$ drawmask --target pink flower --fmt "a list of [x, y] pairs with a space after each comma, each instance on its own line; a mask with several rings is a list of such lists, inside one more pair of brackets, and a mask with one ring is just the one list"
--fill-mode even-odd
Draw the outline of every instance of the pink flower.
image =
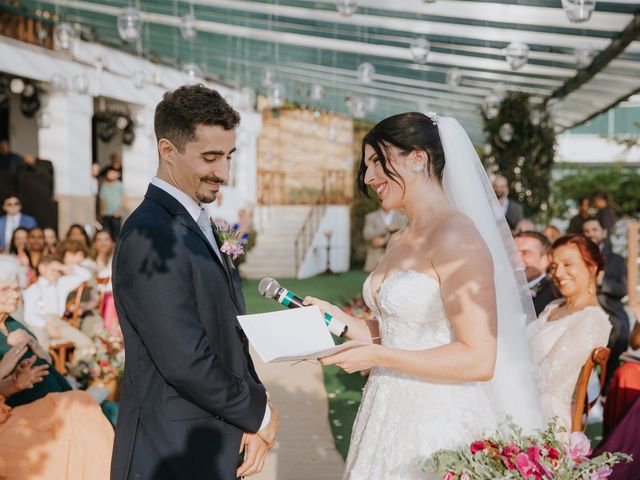
[[444, 480], [454, 480], [455, 478], [455, 472], [448, 472], [443, 479]]
[[511, 470], [517, 469], [514, 463], [513, 464], [513, 459], [516, 455], [520, 453], [520, 449], [516, 446], [511, 444], [503, 448], [500, 454], [500, 458], [508, 469]]
[[471, 480], [469, 475], [465, 472], [460, 476], [460, 480]]
[[525, 480], [536, 479], [536, 480], [541, 478], [541, 475], [537, 471], [535, 465], [525, 453], [522, 452], [515, 456], [515, 463], [516, 467], [522, 476]]
[[552, 478], [553, 472], [547, 467], [542, 463], [542, 456], [541, 458], [542, 449], [537, 446], [532, 446], [526, 451], [529, 457], [536, 467], [537, 471], [542, 473], [549, 478]]
[[230, 256], [231, 256], [234, 261], [239, 255], [243, 254], [244, 250], [241, 244], [233, 244], [227, 240], [224, 243], [221, 248], [220, 247], [221, 252], [225, 253]]
[[590, 442], [589, 440], [583, 432], [572, 432], [569, 437], [569, 445], [564, 447], [566, 454], [576, 462], [580, 463], [586, 460], [588, 455], [591, 453]]
[[547, 455], [549, 459], [553, 460], [557, 460], [560, 456], [560, 452], [556, 449], [552, 447], [548, 447], [547, 451]]
[[599, 480], [608, 478], [613, 472], [613, 471], [610, 467], [604, 466], [591, 474], [591, 480]]

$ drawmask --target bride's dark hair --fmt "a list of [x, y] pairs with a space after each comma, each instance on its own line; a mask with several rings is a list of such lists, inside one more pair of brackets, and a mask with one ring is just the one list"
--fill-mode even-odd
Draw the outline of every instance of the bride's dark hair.
[[357, 176], [358, 187], [361, 193], [368, 196], [368, 190], [365, 180], [366, 168], [364, 153], [366, 145], [371, 146], [376, 153], [385, 174], [404, 189], [404, 183], [395, 168], [388, 160], [389, 146], [393, 146], [401, 150], [402, 155], [407, 155], [416, 150], [426, 151], [428, 158], [428, 171], [441, 185], [445, 162], [445, 157], [437, 126], [428, 116], [418, 112], [409, 112], [389, 117], [381, 121], [373, 127], [362, 140], [361, 155]]

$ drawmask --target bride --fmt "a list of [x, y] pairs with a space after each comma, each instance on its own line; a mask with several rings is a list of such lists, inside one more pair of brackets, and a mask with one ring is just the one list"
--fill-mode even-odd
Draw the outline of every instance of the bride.
[[324, 365], [336, 365], [349, 373], [372, 369], [353, 429], [344, 479], [413, 479], [436, 478], [434, 474], [421, 472], [421, 464], [438, 449], [458, 447], [473, 441], [510, 415], [526, 432], [542, 426], [524, 328], [535, 316], [522, 269], [515, 268], [517, 255], [510, 233], [485, 173], [468, 137], [456, 120], [418, 113], [405, 113], [382, 120], [364, 137], [358, 179], [360, 190], [366, 194], [369, 187], [377, 193], [384, 209], [404, 208], [410, 224], [391, 238], [385, 255], [363, 285], [363, 297], [377, 319], [370, 322], [351, 317], [330, 303], [310, 297], [305, 300], [347, 323], [350, 339], [374, 339], [372, 344], [354, 348], [321, 360]]

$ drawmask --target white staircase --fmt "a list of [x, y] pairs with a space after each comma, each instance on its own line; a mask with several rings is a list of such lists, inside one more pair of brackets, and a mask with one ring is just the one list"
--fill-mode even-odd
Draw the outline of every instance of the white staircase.
[[240, 267], [240, 273], [245, 278], [262, 278], [268, 276], [279, 278], [296, 277], [295, 240], [310, 212], [312, 207], [303, 205], [277, 205], [279, 206], [262, 207], [255, 215], [259, 218], [254, 218], [254, 222], [259, 225], [256, 244], [247, 255], [246, 260]]

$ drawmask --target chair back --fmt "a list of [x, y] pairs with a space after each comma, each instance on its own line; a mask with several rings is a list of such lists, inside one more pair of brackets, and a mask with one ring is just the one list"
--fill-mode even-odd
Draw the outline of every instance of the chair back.
[[[594, 406], [602, 393], [605, 385], [606, 377], [606, 367], [611, 351], [608, 347], [600, 347], [593, 350], [593, 351], [581, 369], [576, 388], [574, 408], [572, 419], [572, 432], [579, 431], [586, 431], [590, 409]], [[599, 381], [599, 392], [595, 399], [589, 402], [588, 393], [588, 386], [589, 380], [596, 365], [600, 366]], [[586, 420], [583, 425], [583, 416], [586, 416]]]
[[62, 342], [53, 344], [49, 348], [49, 353], [52, 358], [52, 363], [55, 369], [62, 375], [66, 375], [67, 371], [67, 364], [72, 361], [75, 345], [71, 342]]

